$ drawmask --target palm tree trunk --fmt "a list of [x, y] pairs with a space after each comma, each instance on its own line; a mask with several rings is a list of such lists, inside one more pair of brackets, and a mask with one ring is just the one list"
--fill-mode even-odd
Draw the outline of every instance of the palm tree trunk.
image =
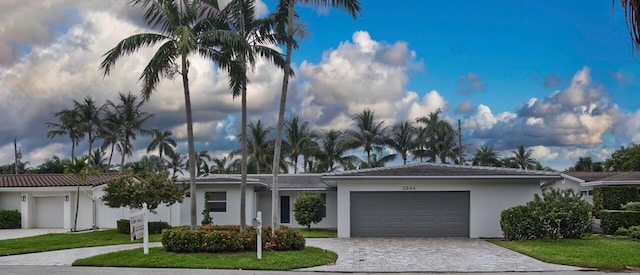
[[76, 203], [76, 208], [74, 222], [73, 230], [71, 231], [76, 232], [77, 230], [77, 224], [79, 208], [79, 197], [80, 197], [79, 193], [80, 189], [80, 185], [77, 186]]
[[242, 103], [241, 125], [242, 123], [241, 136], [242, 134], [241, 147], [241, 177], [240, 212], [240, 227], [243, 232], [246, 228], [246, 192], [247, 170], [247, 130], [246, 132], [247, 124], [247, 109], [246, 86], [246, 82], [243, 86], [241, 98]]
[[113, 154], [115, 147], [115, 143], [112, 143], [111, 145], [111, 149], [108, 163], [109, 169], [111, 169], [111, 165]]
[[286, 50], [286, 54], [284, 72], [280, 102], [276, 137], [274, 149], [274, 154], [272, 170], [273, 181], [272, 184], [272, 232], [274, 234], [279, 225], [279, 201], [278, 178], [281, 149], [282, 135], [284, 124], [284, 118], [286, 101], [290, 74], [291, 70], [292, 47], [294, 32], [294, 9], [295, 0], [288, 0], [288, 16]]
[[71, 161], [74, 162], [75, 152], [75, 141], [74, 139], [70, 139], [72, 140], [71, 156]]
[[195, 177], [196, 175], [196, 154], [195, 150], [192, 120], [188, 75], [187, 58], [186, 54], [182, 53], [182, 76], [185, 101], [185, 106], [187, 125], [189, 165], [190, 183], [190, 214], [191, 230], [197, 230], [197, 208], [196, 185]]

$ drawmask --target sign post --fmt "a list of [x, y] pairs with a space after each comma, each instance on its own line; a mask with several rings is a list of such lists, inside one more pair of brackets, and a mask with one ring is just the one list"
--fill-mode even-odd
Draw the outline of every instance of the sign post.
[[254, 217], [252, 224], [256, 230], [257, 236], [257, 259], [261, 261], [262, 255], [262, 224], [261, 211], [257, 211], [257, 214], [255, 219]]
[[148, 219], [147, 208], [147, 204], [143, 202], [143, 210], [136, 212], [130, 214], [130, 235], [132, 241], [142, 238], [144, 246], [144, 253], [145, 255], [149, 253]]

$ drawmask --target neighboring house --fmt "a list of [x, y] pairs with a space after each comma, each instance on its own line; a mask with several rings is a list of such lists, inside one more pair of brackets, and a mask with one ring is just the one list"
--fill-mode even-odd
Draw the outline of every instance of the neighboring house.
[[588, 172], [566, 171], [561, 173], [562, 179], [556, 181], [548, 182], [542, 185], [542, 189], [545, 190], [550, 188], [565, 189], [572, 189], [576, 194], [580, 194], [583, 198], [586, 201], [593, 204], [593, 188], [596, 186], [614, 186], [631, 185], [640, 186], [640, 172]]
[[[524, 204], [533, 199], [534, 194], [541, 194], [541, 182], [552, 182], [561, 180], [560, 173], [502, 168], [421, 163], [401, 166], [357, 170], [326, 174], [284, 174], [278, 176], [279, 188], [280, 224], [292, 227], [304, 227], [295, 221], [293, 206], [298, 195], [305, 192], [319, 192], [325, 201], [324, 218], [320, 223], [311, 225], [317, 228], [337, 228], [339, 237], [390, 236], [441, 237], [501, 237], [500, 212], [507, 208]], [[23, 228], [49, 226], [69, 228], [68, 220], [72, 213], [72, 203], [63, 200], [67, 194], [72, 201], [75, 191], [75, 181], [59, 187], [43, 189], [42, 184], [36, 184], [40, 193], [30, 191], [24, 186], [7, 188], [0, 184], [0, 209], [16, 209], [29, 213], [23, 219]], [[196, 178], [198, 224], [202, 221], [205, 203], [215, 224], [240, 224], [240, 175], [213, 175]], [[262, 211], [263, 225], [271, 225], [272, 175], [248, 175], [246, 193], [246, 224], [250, 225], [257, 211]], [[81, 209], [91, 209], [91, 198], [96, 199], [95, 215], [84, 217], [82, 221], [89, 229], [93, 218], [99, 228], [114, 228], [117, 219], [128, 219], [130, 210], [124, 208], [114, 209], [107, 207], [100, 199], [104, 182], [93, 181], [82, 188], [81, 195], [87, 194], [84, 205], [81, 199]], [[161, 206], [151, 220], [167, 221], [172, 225], [190, 225], [190, 198], [185, 198], [184, 202], [170, 207]], [[39, 211], [55, 211], [35, 208], [35, 198], [57, 197], [56, 201], [62, 200], [62, 210], [57, 210], [55, 215], [64, 222], [45, 224], [40, 221]], [[21, 196], [27, 196], [29, 202], [21, 202]], [[183, 178], [178, 182], [187, 184], [189, 179]]]

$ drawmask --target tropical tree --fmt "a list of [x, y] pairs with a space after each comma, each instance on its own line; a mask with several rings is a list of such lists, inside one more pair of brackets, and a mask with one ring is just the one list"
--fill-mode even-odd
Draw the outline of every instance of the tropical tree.
[[112, 111], [115, 116], [115, 120], [119, 126], [120, 138], [116, 146], [121, 155], [121, 159], [120, 168], [124, 167], [125, 159], [126, 156], [131, 156], [133, 152], [133, 146], [131, 142], [137, 138], [137, 134], [148, 135], [149, 131], [143, 128], [143, 123], [153, 116], [153, 115], [142, 110], [143, 100], [138, 100], [138, 97], [133, 95], [130, 93], [127, 94], [119, 93], [119, 102], [116, 106], [112, 101], [108, 100], [106, 104]]
[[247, 85], [249, 81], [247, 73], [253, 70], [259, 57], [269, 60], [280, 67], [284, 67], [284, 60], [281, 54], [274, 49], [277, 41], [276, 33], [272, 32], [272, 27], [276, 23], [274, 15], [261, 19], [256, 19], [255, 6], [255, 0], [232, 0], [221, 13], [230, 30], [237, 34], [245, 45], [244, 50], [228, 46], [222, 48], [221, 66], [228, 68], [230, 79], [230, 85], [233, 91], [233, 97], [241, 96], [242, 113], [241, 117], [241, 189], [240, 212], [240, 226], [243, 231], [246, 225], [246, 188], [247, 166], [247, 141], [246, 137], [247, 121]]
[[[268, 160], [269, 160], [268, 156], [272, 146], [272, 140], [269, 138], [274, 127], [265, 127], [259, 119], [255, 125], [252, 121], [248, 126], [247, 141], [247, 153], [250, 159], [251, 157], [256, 166], [256, 175], [267, 170], [269, 165]], [[230, 152], [232, 157], [238, 154], [238, 151]], [[240, 136], [240, 140], [244, 137]]]
[[186, 168], [186, 157], [176, 152], [174, 152], [166, 155], [169, 157], [168, 166], [168, 168], [172, 169], [172, 176], [176, 177], [179, 172], [182, 176], [183, 174], [183, 170], [187, 169]]
[[79, 130], [88, 137], [88, 145], [89, 159], [91, 162], [91, 155], [93, 152], [93, 144], [99, 136], [101, 126], [102, 118], [102, 114], [104, 109], [104, 105], [97, 106], [94, 100], [90, 97], [86, 97], [83, 102], [79, 102], [74, 99], [74, 109], [78, 117], [78, 122], [79, 122], [77, 126]]
[[423, 158], [427, 157], [429, 162], [435, 162], [437, 158], [438, 153], [435, 147], [437, 140], [434, 140], [434, 136], [436, 135], [436, 129], [440, 123], [442, 123], [439, 116], [441, 112], [439, 108], [436, 112], [431, 112], [426, 116], [416, 118], [416, 122], [424, 124], [424, 127], [417, 127], [417, 136], [416, 145], [417, 149], [414, 151], [419, 157], [422, 163]]
[[377, 154], [372, 154], [371, 157], [371, 162], [369, 163], [365, 163], [360, 167], [363, 168], [372, 168], [383, 167], [388, 163], [394, 160], [397, 156], [397, 154], [391, 154], [385, 155], [378, 159], [378, 158]]
[[31, 173], [36, 174], [62, 174], [70, 161], [67, 159], [61, 159], [55, 155], [50, 159], [48, 159], [44, 162], [30, 171]]
[[[66, 175], [71, 175], [77, 178], [82, 183], [86, 182], [89, 175], [97, 174], [97, 171], [93, 170], [90, 166], [88, 162], [88, 157], [86, 156], [81, 158], [74, 158], [72, 162], [67, 163], [64, 173]], [[76, 201], [76, 207], [73, 227], [70, 231], [77, 231], [77, 224], [79, 208], [80, 185], [77, 186]]]
[[209, 169], [210, 173], [217, 174], [225, 174], [230, 172], [230, 165], [231, 165], [229, 161], [230, 160], [227, 156], [222, 158], [212, 158], [212, 164]]
[[[419, 159], [419, 162], [423, 162], [424, 158], [432, 155], [429, 149], [427, 144], [429, 140], [428, 135], [428, 131], [427, 127], [423, 126], [415, 126], [415, 138], [411, 153], [413, 155], [413, 159]], [[429, 160], [435, 159], [435, 156]]]
[[411, 121], [405, 121], [395, 124], [392, 128], [391, 135], [387, 141], [387, 145], [389, 146], [400, 154], [402, 158], [404, 164], [406, 164], [409, 152], [414, 148], [416, 144], [415, 140], [416, 134], [416, 130]]
[[47, 137], [51, 139], [60, 136], [68, 136], [71, 141], [71, 159], [73, 160], [75, 156], [75, 148], [84, 137], [84, 133], [81, 131], [79, 126], [81, 122], [80, 123], [79, 115], [75, 109], [65, 109], [59, 112], [53, 114], [58, 120], [60, 122], [47, 122], [46, 125], [47, 128], [52, 128], [54, 129], [47, 132]]
[[115, 151], [115, 147], [121, 139], [122, 133], [120, 130], [120, 126], [117, 115], [108, 109], [110, 108], [105, 107], [105, 116], [102, 122], [102, 126], [100, 130], [99, 136], [103, 141], [101, 148], [103, 151], [110, 147], [109, 154], [108, 163], [108, 167], [111, 168], [113, 153]]
[[197, 175], [200, 176], [204, 176], [208, 175], [209, 171], [209, 168], [208, 161], [211, 161], [211, 157], [208, 151], [204, 149], [203, 149], [201, 150], [200, 150], [197, 156], [197, 162], [196, 160], [197, 168]]
[[191, 204], [190, 212], [191, 228], [195, 230], [198, 222], [196, 209], [197, 205], [195, 176], [196, 178], [196, 155], [193, 131], [193, 124], [190, 95], [189, 80], [189, 55], [196, 54], [214, 60], [218, 59], [220, 46], [222, 45], [241, 50], [244, 45], [230, 31], [217, 28], [219, 22], [214, 16], [219, 10], [217, 0], [183, 0], [179, 1], [169, 0], [131, 0], [133, 6], [140, 6], [145, 9], [144, 20], [151, 28], [160, 31], [156, 33], [142, 33], [133, 35], [121, 41], [112, 49], [107, 52], [101, 66], [105, 75], [109, 74], [117, 61], [123, 56], [131, 54], [144, 47], [154, 46], [161, 43], [153, 57], [143, 71], [140, 78], [143, 82], [142, 95], [145, 100], [149, 98], [156, 89], [161, 77], [172, 77], [176, 72], [181, 75], [184, 93], [187, 131], [190, 180]]
[[472, 166], [480, 166], [501, 167], [501, 161], [498, 155], [495, 151], [494, 147], [484, 146], [477, 149], [472, 160]]
[[355, 129], [347, 129], [345, 132], [347, 136], [346, 144], [349, 149], [353, 149], [362, 148], [367, 157], [366, 161], [369, 166], [372, 162], [371, 153], [372, 149], [380, 153], [384, 150], [384, 146], [387, 142], [388, 138], [386, 135], [387, 128], [384, 124], [384, 121], [375, 121], [375, 112], [369, 109], [366, 109], [361, 113], [353, 115], [352, 120], [353, 120]]
[[[624, 10], [625, 14], [625, 18], [627, 23], [627, 27], [633, 44], [636, 50], [640, 50], [640, 0], [618, 0]], [[615, 0], [612, 0], [612, 3], [615, 3]]]
[[[291, 69], [292, 51], [294, 47], [297, 47], [297, 43], [294, 38], [297, 32], [303, 31], [299, 24], [296, 26], [294, 19], [296, 18], [295, 9], [296, 3], [321, 6], [330, 6], [347, 11], [354, 19], [358, 14], [360, 10], [359, 0], [280, 0], [278, 6], [277, 10], [282, 16], [276, 29], [278, 33], [286, 33], [285, 44], [285, 59], [284, 70], [277, 125], [276, 136], [274, 144], [273, 163], [272, 167], [277, 167], [281, 156], [281, 147], [285, 116], [285, 108], [289, 82], [289, 77], [293, 75], [293, 70]], [[272, 175], [273, 180], [272, 189], [272, 234], [278, 228], [279, 222], [279, 211], [278, 170], [273, 168]]]
[[147, 153], [157, 148], [160, 158], [162, 158], [163, 154], [172, 154], [174, 151], [174, 149], [177, 145], [175, 140], [171, 137], [172, 133], [166, 130], [162, 131], [154, 128], [155, 129], [151, 129], [151, 134], [153, 137], [152, 141], [149, 144], [147, 148]]
[[577, 171], [592, 172], [594, 163], [591, 157], [585, 156], [587, 157], [579, 157], [579, 158], [574, 165], [572, 171]]
[[320, 171], [332, 172], [336, 169], [348, 162], [354, 163], [360, 161], [357, 157], [349, 155], [350, 156], [344, 156], [348, 150], [346, 145], [346, 141], [342, 132], [338, 130], [333, 129], [326, 131], [320, 136], [321, 142], [317, 156], [319, 160], [318, 169]]
[[617, 150], [612, 153], [611, 157], [606, 159], [604, 164], [606, 171], [620, 171], [618, 172], [640, 171], [640, 144], [632, 143], [627, 147], [622, 146]]
[[303, 153], [305, 149], [312, 144], [313, 139], [314, 135], [310, 130], [308, 121], [300, 122], [299, 117], [295, 116], [289, 121], [285, 122], [285, 133], [287, 141], [289, 157], [294, 168], [294, 174], [297, 174], [298, 170], [298, 162], [299, 156]]
[[512, 150], [514, 160], [517, 164], [519, 168], [524, 169], [534, 169], [535, 167], [536, 161], [532, 156], [533, 150], [529, 149], [527, 149], [525, 145], [521, 144], [522, 145], [519, 145], [517, 150]]
[[89, 163], [92, 168], [98, 170], [102, 172], [106, 172], [108, 169], [108, 167], [106, 163], [105, 151], [100, 148], [96, 148], [89, 156]]

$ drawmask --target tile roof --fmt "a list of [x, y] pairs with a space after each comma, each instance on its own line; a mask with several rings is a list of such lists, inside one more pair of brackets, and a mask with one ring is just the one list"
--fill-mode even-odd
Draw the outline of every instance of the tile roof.
[[560, 173], [535, 170], [526, 170], [509, 168], [491, 167], [428, 163], [416, 163], [412, 164], [377, 168], [354, 170], [325, 174], [326, 178], [339, 177], [425, 177], [460, 178], [471, 178], [475, 177], [484, 178], [490, 177], [501, 178], [520, 178], [524, 177], [531, 178], [560, 178]]
[[601, 182], [614, 181], [640, 181], [640, 172], [584, 172], [568, 171], [562, 173], [582, 180], [586, 182], [593, 182], [597, 181]]
[[0, 188], [19, 187], [53, 187], [76, 186], [96, 186], [101, 185], [112, 179], [118, 178], [121, 174], [115, 173], [105, 173], [107, 174], [93, 175], [88, 176], [86, 182], [82, 182], [72, 175], [56, 174], [4, 174], [0, 175]]

